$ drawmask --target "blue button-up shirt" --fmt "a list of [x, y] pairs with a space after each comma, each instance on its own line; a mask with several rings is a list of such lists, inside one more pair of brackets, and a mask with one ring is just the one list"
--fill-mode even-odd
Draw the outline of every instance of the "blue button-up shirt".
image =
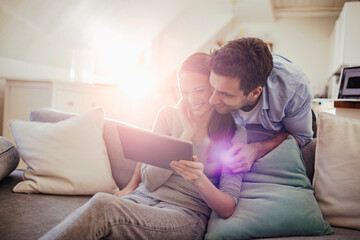
[[[266, 130], [275, 133], [286, 131], [293, 135], [299, 142], [301, 147], [302, 147], [312, 140], [312, 122], [311, 105], [313, 96], [310, 87], [310, 81], [300, 68], [295, 65], [288, 60], [278, 55], [273, 55], [274, 68], [268, 78], [259, 101], [261, 105], [261, 117], [260, 115], [261, 124]], [[238, 110], [232, 113], [236, 123], [241, 126], [246, 126], [246, 124], [251, 124], [251, 122], [244, 122]]]

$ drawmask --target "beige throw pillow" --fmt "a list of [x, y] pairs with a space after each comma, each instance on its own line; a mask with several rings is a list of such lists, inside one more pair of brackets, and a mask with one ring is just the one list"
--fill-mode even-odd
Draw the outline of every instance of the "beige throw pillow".
[[314, 179], [313, 183], [316, 197], [325, 219], [333, 226], [360, 229], [360, 149], [359, 145], [360, 141], [360, 121], [358, 120], [337, 116], [327, 113], [320, 113], [317, 137], [317, 142]]
[[70, 195], [90, 195], [99, 192], [115, 193], [118, 189], [112, 176], [106, 148], [103, 138], [103, 133], [104, 117], [103, 110], [99, 108], [77, 116], [72, 117], [66, 120], [54, 123], [46, 123], [15, 120], [10, 120], [9, 123], [15, 141], [21, 156], [28, 166], [23, 175], [23, 181], [17, 184], [13, 190], [14, 192], [59, 194]]

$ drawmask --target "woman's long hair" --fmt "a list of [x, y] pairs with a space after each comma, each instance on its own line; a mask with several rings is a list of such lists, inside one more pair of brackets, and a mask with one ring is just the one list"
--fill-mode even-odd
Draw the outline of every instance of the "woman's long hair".
[[[236, 130], [236, 126], [233, 117], [229, 114], [220, 114], [214, 111], [210, 119], [208, 126], [208, 135], [210, 139], [209, 150], [211, 152], [215, 151], [220, 145], [227, 148], [231, 145], [231, 140], [234, 135]], [[210, 72], [211, 74], [210, 65], [210, 55], [206, 53], [199, 52], [189, 56], [181, 65], [178, 71], [178, 80], [180, 79], [180, 75], [184, 72], [195, 72], [200, 73], [206, 75], [210, 78]], [[217, 154], [209, 154], [209, 156], [214, 156]]]

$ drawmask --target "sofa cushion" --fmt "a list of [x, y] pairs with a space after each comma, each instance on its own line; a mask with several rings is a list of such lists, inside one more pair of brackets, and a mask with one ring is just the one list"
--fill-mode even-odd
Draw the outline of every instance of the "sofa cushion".
[[[266, 129], [260, 124], [247, 124], [246, 127], [247, 143], [251, 143], [260, 142], [264, 141], [277, 135], [279, 133], [275, 132], [272, 132]], [[316, 139], [313, 139], [313, 140], [305, 145], [301, 150], [302, 157], [304, 161], [306, 169], [306, 173], [311, 182], [312, 182], [314, 173], [315, 151], [316, 145]], [[317, 128], [313, 125], [313, 129]]]
[[359, 146], [360, 140], [360, 121], [354, 119], [342, 117], [327, 113], [319, 113], [318, 137], [317, 141], [315, 168], [314, 183], [315, 195], [325, 218], [331, 225], [335, 226], [360, 229], [360, 189], [359, 185], [360, 181], [360, 150]]
[[[111, 119], [105, 119], [104, 121], [103, 138], [105, 142], [110, 163], [111, 167], [112, 175], [117, 185], [120, 189], [124, 188], [130, 180], [133, 174], [136, 165], [135, 161], [125, 158], [122, 150], [120, 140], [118, 136], [117, 129], [118, 121]], [[74, 116], [76, 116], [76, 114], [58, 111], [50, 108], [43, 108], [34, 110], [30, 114], [30, 121], [47, 122], [56, 122], [64, 120]]]
[[102, 137], [103, 131], [103, 110], [99, 108], [60, 122], [52, 123], [31, 122], [16, 120], [10, 121], [10, 128], [23, 160], [27, 163], [28, 167], [23, 176], [24, 180], [15, 186], [13, 190], [15, 192], [31, 193], [36, 192], [53, 194], [80, 195], [87, 195], [102, 192], [115, 193], [118, 189], [112, 177], [110, 166], [104, 141]]
[[43, 235], [62, 221], [66, 216], [89, 200], [91, 196], [48, 195], [44, 194], [18, 194], [11, 191], [18, 183], [22, 181], [23, 170], [16, 169], [6, 178], [0, 182], [0, 239], [15, 240], [21, 240], [38, 239]]
[[4, 137], [0, 136], [0, 181], [9, 175], [17, 166], [19, 162], [19, 155], [17, 150], [14, 146], [9, 140]]
[[323, 235], [332, 233], [332, 229], [327, 222], [323, 220], [321, 212], [313, 194], [313, 190], [309, 180], [306, 175], [304, 166], [299, 149], [295, 140], [291, 136], [273, 150], [262, 158], [256, 161], [249, 172], [244, 173], [242, 187], [239, 200], [235, 211], [232, 216], [227, 219], [221, 219], [213, 212], [210, 218], [205, 239], [242, 239], [299, 235]]

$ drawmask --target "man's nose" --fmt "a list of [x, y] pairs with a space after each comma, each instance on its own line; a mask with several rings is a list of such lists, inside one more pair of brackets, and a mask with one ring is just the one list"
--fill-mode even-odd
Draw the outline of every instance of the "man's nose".
[[209, 100], [209, 102], [210, 104], [215, 105], [219, 103], [220, 103], [220, 101], [217, 95], [216, 91], [215, 90], [212, 94], [212, 95]]

